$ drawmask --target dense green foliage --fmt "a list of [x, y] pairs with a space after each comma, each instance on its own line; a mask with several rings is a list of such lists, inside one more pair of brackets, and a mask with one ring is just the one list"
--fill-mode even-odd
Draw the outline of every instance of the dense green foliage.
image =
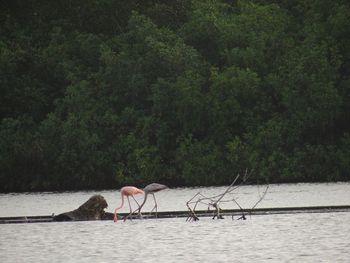
[[288, 182], [349, 180], [350, 162], [350, 3], [346, 0], [300, 0], [294, 1], [278, 0], [162, 0], [125, 1], [109, 0], [68, 0], [54, 1], [32, 0], [23, 1], [14, 0], [2, 3], [0, 14], [0, 191], [72, 190], [77, 189], [117, 188], [128, 183], [139, 186], [156, 181], [170, 186], [217, 185], [229, 183], [237, 173], [254, 167], [252, 182]]

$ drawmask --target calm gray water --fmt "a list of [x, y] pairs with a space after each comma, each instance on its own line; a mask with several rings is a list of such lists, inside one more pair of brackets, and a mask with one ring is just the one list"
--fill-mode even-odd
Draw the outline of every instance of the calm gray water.
[[[228, 262], [350, 262], [350, 212], [320, 213], [253, 216], [245, 221], [232, 220], [228, 217], [222, 220], [213, 220], [209, 218], [202, 218], [196, 222], [186, 222], [184, 218], [171, 219], [120, 221], [116, 223], [109, 221], [50, 223], [0, 225], [0, 261], [4, 263], [13, 262], [156, 262]], [[45, 215], [56, 214], [75, 209], [95, 193], [102, 194], [106, 199], [109, 205], [108, 211], [112, 212], [114, 207], [120, 204], [120, 196], [118, 191], [105, 191], [93, 192], [84, 192], [17, 194], [0, 194], [0, 216], [35, 215]], [[258, 207], [316, 206], [321, 205], [350, 205], [350, 183], [334, 183], [332, 184], [299, 184], [271, 185], [268, 193]], [[214, 187], [210, 188], [186, 188], [170, 189], [157, 193], [159, 211], [176, 210], [185, 210], [185, 204], [197, 191], [210, 196], [222, 192], [226, 187]], [[235, 191], [235, 197], [243, 207], [251, 207], [259, 197], [259, 189], [255, 186], [245, 186]], [[152, 207], [151, 197], [145, 211]], [[231, 202], [222, 207], [235, 208]]]

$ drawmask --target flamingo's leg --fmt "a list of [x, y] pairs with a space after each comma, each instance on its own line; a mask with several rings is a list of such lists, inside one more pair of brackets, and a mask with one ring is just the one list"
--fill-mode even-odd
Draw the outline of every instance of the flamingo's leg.
[[[146, 202], [148, 194], [146, 191], [145, 194], [144, 199], [141, 205], [139, 205], [139, 207], [135, 210], [133, 212], [134, 214], [137, 210], [138, 212], [139, 218], [142, 219], [142, 217], [143, 217], [141, 212], [142, 208]], [[138, 202], [136, 200], [135, 201], [138, 205]]]
[[138, 213], [140, 218], [142, 218], [141, 210], [141, 206], [140, 205], [137, 201], [133, 195], [130, 197], [132, 197], [138, 206], [138, 207], [139, 208], [134, 211], [130, 213], [132, 214], [137, 211], [139, 211], [139, 213]]
[[132, 194], [131, 198], [132, 197], [140, 209], [140, 205], [134, 197]]
[[130, 215], [131, 217], [132, 211], [132, 210], [129, 197], [128, 195], [127, 198], [129, 206], [130, 211], [129, 215], [128, 215], [124, 217], [124, 221], [128, 218], [130, 217], [130, 221], [131, 219]]
[[152, 214], [153, 210], [155, 210], [155, 216], [157, 219], [157, 204], [156, 199], [154, 193], [151, 193], [153, 197], [155, 204], [152, 210], [151, 211]]

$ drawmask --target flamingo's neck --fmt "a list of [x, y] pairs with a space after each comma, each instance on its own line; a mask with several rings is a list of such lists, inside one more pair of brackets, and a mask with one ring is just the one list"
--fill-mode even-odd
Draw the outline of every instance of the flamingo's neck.
[[139, 210], [140, 212], [145, 203], [147, 199], [148, 193], [149, 192], [144, 192], [145, 196], [142, 204], [140, 205]]
[[121, 192], [122, 201], [121, 205], [115, 209], [114, 216], [114, 222], [117, 222], [118, 218], [117, 217], [117, 210], [118, 210], [123, 207], [124, 203], [124, 196]]

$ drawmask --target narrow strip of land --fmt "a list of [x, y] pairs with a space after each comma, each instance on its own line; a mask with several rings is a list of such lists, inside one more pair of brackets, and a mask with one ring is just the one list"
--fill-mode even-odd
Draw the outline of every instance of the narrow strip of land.
[[[346, 212], [350, 212], [350, 205], [345, 205], [341, 206], [322, 206], [300, 207], [289, 207], [267, 208], [243, 209], [244, 210], [236, 209], [225, 209], [221, 210], [221, 215], [224, 216], [238, 217], [243, 214], [248, 215], [261, 215], [284, 214], [309, 213], [323, 213]], [[0, 224], [27, 223], [59, 222], [55, 219], [55, 215], [51, 215], [49, 216], [29, 216], [7, 217], [0, 217]], [[161, 211], [157, 213], [157, 218], [172, 218], [189, 217], [189, 211]], [[195, 214], [199, 217], [210, 217], [214, 215], [213, 210], [197, 210]], [[144, 212], [142, 219], [155, 219], [156, 217], [154, 213]], [[105, 218], [102, 220], [113, 220], [113, 214], [106, 212]], [[117, 215], [122, 218], [129, 213], [121, 213]], [[131, 218], [138, 219], [137, 215], [135, 215]]]

